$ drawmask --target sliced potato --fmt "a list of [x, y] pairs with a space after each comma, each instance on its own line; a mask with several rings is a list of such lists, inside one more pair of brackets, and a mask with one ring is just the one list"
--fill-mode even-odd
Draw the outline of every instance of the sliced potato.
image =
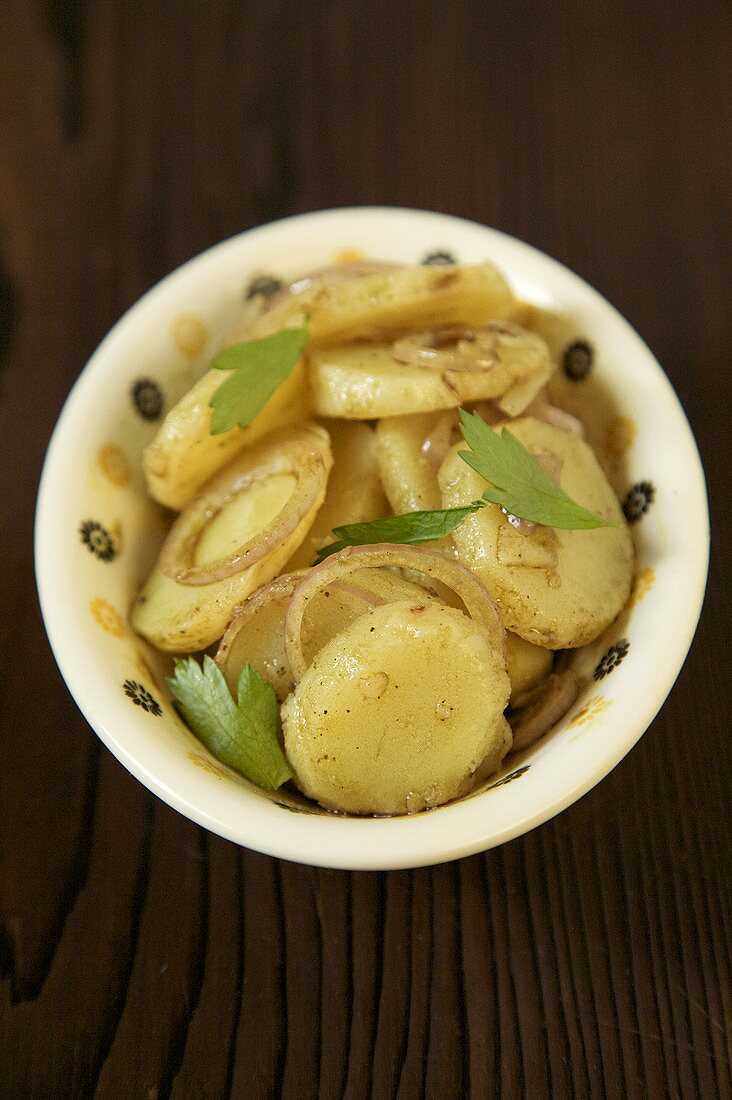
[[[256, 592], [237, 609], [220, 644], [216, 658], [233, 695], [244, 663], [251, 663], [263, 677], [272, 683], [281, 702], [293, 688], [294, 682], [284, 646], [284, 622], [288, 604], [298, 581], [305, 574], [301, 572], [279, 577]], [[384, 569], [356, 571], [347, 581], [336, 582], [315, 596], [304, 617], [302, 633], [304, 654], [308, 663], [334, 637], [372, 607], [384, 603], [407, 599], [419, 605], [434, 601], [434, 597], [420, 586]]]
[[391, 343], [353, 344], [310, 349], [308, 358], [314, 410], [320, 415], [356, 419], [377, 419], [455, 408], [463, 403], [496, 398], [514, 392], [513, 405], [524, 407], [535, 395], [535, 386], [523, 387], [523, 383], [535, 380], [540, 388], [554, 369], [545, 343], [540, 337], [512, 325], [496, 326], [492, 365], [483, 369], [432, 368], [414, 363], [397, 360]]
[[511, 683], [511, 699], [512, 703], [523, 694], [534, 689], [550, 674], [554, 659], [554, 651], [527, 641], [511, 631], [507, 631], [506, 637], [507, 647], [507, 662], [508, 672]]
[[406, 600], [375, 608], [360, 617], [319, 652], [282, 709], [285, 750], [301, 790], [328, 808], [355, 814], [404, 814], [443, 803], [461, 793], [470, 777], [499, 741], [504, 744], [503, 728], [497, 725], [508, 700], [509, 684], [502, 647], [493, 649], [484, 630], [459, 611], [436, 604], [418, 605]]
[[495, 720], [494, 729], [491, 739], [491, 747], [488, 753], [480, 763], [473, 774], [468, 777], [459, 793], [460, 796], [473, 792], [497, 772], [506, 756], [513, 746], [513, 730], [504, 715], [500, 715]]
[[[619, 526], [583, 531], [535, 528], [541, 544], [536, 554], [516, 556], [514, 542], [524, 537], [529, 548], [534, 535], [522, 536], [508, 530], [511, 526], [499, 508], [490, 504], [465, 520], [452, 535], [461, 559], [483, 582], [495, 597], [505, 627], [531, 642], [550, 649], [574, 648], [591, 642], [613, 621], [628, 599], [633, 571], [633, 544], [618, 501], [590, 447], [578, 437], [528, 416], [510, 423], [510, 431], [534, 454], [552, 454], [562, 461], [561, 486], [573, 500]], [[481, 497], [486, 482], [456, 454], [463, 445], [452, 450], [438, 474], [445, 507], [461, 506]], [[546, 544], [547, 532], [551, 537], [551, 546]]]
[[305, 660], [310, 664], [321, 649], [359, 617], [373, 607], [405, 600], [418, 607], [438, 602], [436, 597], [416, 582], [384, 568], [357, 570], [347, 578], [333, 583], [316, 594], [308, 607], [303, 619], [301, 638]]
[[397, 362], [394, 358], [389, 344], [356, 344], [311, 351], [308, 357], [310, 381], [315, 411], [322, 416], [355, 419], [377, 419], [458, 407], [463, 401], [495, 396], [510, 384], [510, 379], [505, 371], [498, 381], [494, 372], [466, 373], [456, 385], [448, 385], [439, 373]]
[[395, 514], [441, 508], [441, 493], [437, 480], [437, 471], [431, 464], [423, 451], [423, 444], [441, 416], [456, 414], [426, 413], [409, 416], [392, 417], [380, 420], [376, 428], [376, 438], [378, 453], [378, 462], [382, 483], [390, 504]]
[[381, 518], [389, 513], [389, 505], [382, 486], [378, 468], [375, 432], [369, 425], [356, 422], [344, 423], [329, 421], [327, 427], [331, 440], [333, 465], [324, 502], [308, 535], [286, 566], [286, 571], [291, 572], [312, 565], [318, 549], [332, 541], [333, 527]]
[[[223, 477], [232, 476], [231, 496], [214, 513], [193, 547], [193, 565], [197, 567], [228, 560], [238, 545], [243, 544], [265, 530], [286, 505], [297, 480], [279, 469], [279, 457], [289, 444], [297, 444], [298, 455], [307, 452], [322, 469], [320, 485], [308, 510], [291, 531], [285, 531], [280, 542], [275, 543], [265, 556], [239, 571], [205, 584], [182, 583], [166, 575], [158, 563], [142, 589], [133, 608], [131, 619], [134, 629], [160, 649], [176, 653], [193, 652], [204, 648], [221, 637], [235, 607], [262, 584], [277, 575], [294, 550], [304, 539], [325, 496], [327, 476], [332, 461], [327, 432], [318, 426], [312, 425], [277, 433], [233, 461], [226, 475], [222, 472], [211, 482], [217, 486]], [[247, 477], [250, 468], [265, 470], [268, 451], [275, 459], [271, 478], [263, 473], [252, 483]], [[191, 508], [198, 508], [200, 501], [193, 501]], [[185, 512], [178, 521], [185, 521]]]
[[547, 357], [543, 366], [530, 375], [515, 382], [506, 392], [496, 399], [496, 403], [501, 411], [510, 417], [517, 417], [524, 412], [554, 375], [556, 369], [555, 365], [549, 357], [547, 348]]
[[[441, 271], [422, 266], [395, 267], [316, 287], [313, 293], [286, 296], [278, 307], [247, 306], [241, 322], [228, 334], [225, 346], [247, 339], [253, 339], [308, 320], [311, 345], [359, 339], [409, 327], [453, 323], [481, 323], [489, 318], [510, 316], [515, 303], [508, 284], [495, 266], [489, 263], [475, 266], [457, 266]], [[211, 398], [228, 376], [227, 372], [209, 370], [170, 412], [142, 458], [150, 495], [169, 508], [181, 509], [195, 494], [199, 487], [234, 455], [275, 428], [300, 422], [310, 415], [306, 378], [300, 364], [249, 426], [215, 436], [210, 436]]]
[[[510, 318], [517, 303], [502, 273], [490, 262], [477, 265], [453, 265], [448, 269], [425, 266], [403, 265], [365, 273], [349, 279], [328, 282], [300, 295], [289, 295], [258, 318], [247, 331], [256, 336], [268, 334], [286, 326], [301, 323], [307, 315], [311, 344], [318, 345], [377, 338], [387, 332], [454, 324], [482, 324], [490, 318]], [[235, 330], [234, 338], [243, 339]]]
[[211, 410], [209, 403], [213, 395], [229, 376], [230, 372], [211, 369], [189, 390], [167, 415], [158, 433], [143, 453], [143, 466], [149, 493], [158, 501], [169, 508], [180, 510], [191, 500], [206, 481], [245, 447], [251, 446], [275, 429], [303, 422], [310, 414], [309, 394], [304, 366], [300, 361], [286, 381], [281, 384], [261, 411], [247, 427], [239, 428], [217, 435], [210, 435]]

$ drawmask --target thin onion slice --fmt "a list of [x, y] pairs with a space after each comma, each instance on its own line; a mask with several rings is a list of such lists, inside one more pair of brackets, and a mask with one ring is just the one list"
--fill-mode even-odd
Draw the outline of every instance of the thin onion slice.
[[392, 354], [397, 361], [439, 371], [447, 370], [460, 372], [471, 371], [483, 372], [494, 368], [499, 363], [498, 346], [501, 335], [524, 336], [524, 330], [511, 322], [495, 321], [478, 328], [451, 326], [411, 334], [392, 343]]
[[289, 604], [285, 620], [285, 651], [296, 684], [308, 669], [303, 653], [301, 634], [304, 613], [309, 602], [322, 588], [359, 569], [386, 566], [410, 569], [443, 582], [456, 594], [463, 603], [469, 616], [485, 631], [491, 645], [505, 653], [505, 633], [493, 598], [476, 576], [456, 561], [437, 551], [415, 546], [388, 544], [376, 544], [365, 546], [351, 546], [325, 560], [322, 564], [309, 571], [296, 587]]
[[537, 451], [533, 453], [534, 459], [546, 475], [552, 480], [560, 485], [561, 476], [564, 465], [564, 459], [560, 456], [552, 452], [546, 451]]
[[[287, 605], [296, 587], [307, 571], [301, 570], [281, 575], [258, 589], [236, 608], [217, 650], [215, 659], [226, 679], [231, 691], [235, 694], [238, 677], [246, 658], [258, 666], [250, 649], [245, 655], [241, 653], [240, 636], [242, 630], [246, 631], [257, 617], [271, 611], [282, 616], [280, 624], [273, 631], [266, 662], [260, 670], [273, 685], [279, 699], [283, 701], [294, 685], [288, 661], [284, 649], [284, 618]], [[388, 600], [355, 583], [337, 581], [328, 587], [331, 593], [341, 593], [356, 605], [362, 604], [361, 614], [372, 608], [385, 604]], [[280, 604], [280, 613], [271, 605]], [[258, 665], [262, 666], [262, 658], [260, 653]], [[242, 641], [248, 641], [245, 634]]]
[[530, 416], [584, 439], [585, 435], [584, 425], [577, 417], [554, 405], [547, 398], [545, 392], [541, 392], [534, 399], [523, 411], [522, 416]]
[[[225, 677], [232, 693], [236, 695], [236, 686], [241, 669], [244, 663], [240, 655], [238, 642], [241, 631], [247, 628], [252, 621], [273, 603], [283, 603], [289, 600], [303, 574], [302, 571], [290, 574], [284, 574], [262, 586], [237, 607], [222, 638], [215, 656], [215, 660]], [[284, 699], [291, 688], [291, 677], [281, 645], [276, 643], [268, 656], [270, 665], [269, 676], [279, 699]], [[251, 659], [251, 653], [247, 653], [247, 658]]]
[[361, 586], [341, 581], [336, 581], [331, 587], [341, 592], [356, 601], [362, 601], [366, 608], [380, 606], [384, 605], [387, 601], [377, 594]]
[[482, 400], [471, 404], [470, 408], [482, 418], [488, 426], [494, 427], [500, 423], [505, 423], [506, 415], [493, 400]]
[[512, 713], [509, 720], [513, 730], [513, 752], [527, 748], [551, 729], [567, 712], [576, 700], [579, 692], [579, 686], [574, 672], [569, 668], [561, 672], [552, 674], [537, 687], [519, 699], [520, 706]]
[[[159, 567], [171, 579], [186, 585], [206, 585], [233, 575], [255, 564], [291, 535], [306, 515], [315, 509], [329, 474], [328, 436], [324, 429], [311, 425], [297, 430], [273, 433], [268, 442], [252, 451], [245, 451], [204, 486], [198, 497], [181, 512], [170, 530], [161, 550]], [[195, 551], [205, 529], [235, 498], [252, 487], [278, 474], [287, 474], [295, 478], [295, 487], [282, 508], [264, 528], [238, 546], [230, 555], [195, 565]]]

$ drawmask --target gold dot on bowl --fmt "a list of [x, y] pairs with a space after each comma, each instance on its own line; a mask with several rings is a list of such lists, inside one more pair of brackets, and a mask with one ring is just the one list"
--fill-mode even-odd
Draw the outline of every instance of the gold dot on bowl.
[[190, 313], [181, 313], [174, 319], [171, 332], [174, 344], [180, 353], [187, 358], [196, 358], [202, 351], [208, 338], [208, 327], [200, 317]]
[[333, 261], [335, 264], [358, 263], [365, 261], [367, 257], [365, 253], [359, 249], [353, 248], [343, 248], [334, 254]]
[[92, 615], [99, 626], [106, 632], [112, 636], [118, 638], [125, 637], [126, 629], [123, 619], [111, 604], [105, 598], [95, 598], [90, 601], [89, 609]]
[[620, 417], [609, 425], [605, 441], [605, 451], [610, 459], [618, 461], [626, 454], [634, 442], [637, 432], [636, 423], [629, 417]]
[[609, 702], [606, 698], [600, 695], [596, 695], [589, 699], [572, 718], [568, 724], [567, 728], [569, 729], [585, 725], [607, 709]]
[[114, 484], [121, 487], [127, 484], [130, 479], [130, 466], [126, 456], [120, 447], [114, 444], [105, 444], [99, 450], [97, 456], [98, 463], [104, 475]]

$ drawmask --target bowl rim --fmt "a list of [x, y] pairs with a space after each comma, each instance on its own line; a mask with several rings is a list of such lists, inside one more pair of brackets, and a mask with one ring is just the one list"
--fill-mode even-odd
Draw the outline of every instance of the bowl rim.
[[[668, 696], [686, 658], [701, 612], [709, 562], [709, 516], [703, 467], [688, 420], [665, 372], [633, 327], [597, 290], [566, 266], [524, 241], [474, 221], [432, 211], [386, 206], [359, 206], [309, 211], [249, 229], [216, 244], [185, 262], [145, 292], [120, 318], [93, 352], [67, 397], [51, 437], [41, 475], [36, 509], [34, 546], [37, 589], [44, 622], [54, 656], [68, 688], [86, 720], [123, 766], [171, 807], [224, 838], [269, 855], [311, 865], [354, 870], [384, 870], [437, 864], [486, 850], [520, 836], [555, 816], [587, 793], [621, 761], [648, 728]], [[248, 813], [233, 822], [226, 799], [214, 798], [215, 788], [201, 784], [200, 798], [173, 788], [167, 778], [131, 749], [105, 716], [63, 631], [64, 600], [63, 571], [55, 569], [53, 549], [60, 538], [58, 497], [63, 481], [63, 453], [68, 444], [76, 410], [92, 377], [103, 368], [107, 355], [119, 337], [158, 296], [197, 269], [268, 235], [311, 230], [314, 223], [341, 225], [348, 239], [348, 222], [388, 222], [433, 224], [436, 241], [454, 231], [476, 231], [522, 257], [529, 269], [547, 273], [599, 310], [635, 350], [653, 376], [654, 391], [663, 395], [688, 483], [694, 519], [684, 545], [685, 582], [689, 598], [677, 616], [675, 642], [652, 691], [625, 713], [626, 723], [593, 768], [586, 768], [567, 783], [556, 785], [538, 807], [487, 833], [480, 820], [479, 804], [486, 792], [411, 817], [365, 818], [315, 814], [298, 816], [296, 829], [277, 808], [279, 822], [272, 816], [273, 804], [262, 797], [251, 802]], [[506, 787], [490, 792], [505, 801]]]

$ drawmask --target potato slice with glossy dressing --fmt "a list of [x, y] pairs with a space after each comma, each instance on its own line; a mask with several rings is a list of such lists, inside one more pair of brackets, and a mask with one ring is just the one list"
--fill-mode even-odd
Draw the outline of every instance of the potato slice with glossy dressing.
[[472, 775], [468, 777], [459, 793], [459, 796], [473, 792], [494, 775], [500, 767], [504, 758], [514, 746], [513, 730], [503, 714], [496, 718], [491, 738], [491, 748]]
[[508, 672], [511, 683], [511, 704], [522, 695], [534, 689], [551, 673], [555, 652], [527, 641], [511, 631], [507, 631], [506, 635]]
[[546, 345], [532, 334], [501, 333], [497, 343], [495, 364], [483, 370], [433, 369], [396, 360], [390, 343], [354, 344], [312, 349], [308, 352], [309, 374], [315, 412], [322, 416], [350, 419], [377, 419], [455, 408], [466, 402], [496, 398], [506, 393], [518, 382], [546, 370], [548, 363]]
[[380, 342], [311, 350], [309, 358], [315, 408], [323, 415], [336, 415], [347, 418], [394, 417], [452, 408], [465, 401], [496, 399], [507, 402], [513, 410], [521, 410], [554, 370], [547, 346], [540, 337], [507, 321], [495, 319], [476, 327], [449, 326], [410, 334], [391, 343]]
[[[462, 562], [481, 579], [495, 598], [505, 627], [529, 641], [553, 650], [583, 646], [598, 637], [623, 608], [629, 596], [633, 569], [633, 544], [618, 501], [590, 447], [584, 441], [560, 429], [528, 416], [509, 423], [509, 429], [532, 454], [553, 455], [561, 464], [560, 485], [573, 500], [619, 526], [590, 530], [568, 531], [539, 527], [526, 537], [515, 530], [498, 507], [490, 504], [465, 520], [452, 534]], [[464, 445], [455, 446], [438, 473], [445, 508], [463, 505], [481, 497], [486, 482], [457, 455]]]
[[379, 421], [376, 427], [376, 438], [379, 469], [383, 486], [394, 513], [399, 514], [416, 511], [442, 508], [440, 487], [437, 481], [437, 470], [430, 462], [423, 448], [424, 443], [442, 416], [455, 416], [450, 413], [426, 413], [408, 416], [391, 417]]
[[211, 409], [208, 402], [232, 372], [211, 369], [193, 386], [169, 412], [156, 436], [143, 452], [143, 467], [149, 492], [153, 498], [171, 509], [180, 510], [191, 501], [204, 483], [244, 448], [252, 446], [273, 430], [302, 422], [310, 416], [310, 400], [304, 364], [300, 360], [291, 374], [278, 388], [264, 407], [247, 427], [234, 429], [217, 435], [210, 435]]
[[292, 572], [312, 565], [318, 549], [333, 541], [333, 527], [376, 519], [389, 514], [389, 505], [382, 487], [377, 459], [377, 448], [374, 430], [368, 425], [357, 422], [346, 423], [331, 421], [327, 424], [333, 455], [333, 465], [324, 502], [308, 535], [286, 566], [286, 572]]
[[[284, 532], [263, 557], [208, 583], [183, 583], [164, 573], [159, 561], [138, 596], [131, 615], [132, 627], [160, 649], [176, 653], [199, 651], [221, 637], [235, 607], [262, 584], [276, 576], [307, 533], [324, 498], [332, 459], [326, 430], [313, 425], [276, 434], [236, 459], [204, 488], [200, 497], [189, 506], [205, 518], [202, 527], [190, 541], [191, 571], [211, 566], [213, 573], [227, 572], [216, 566], [231, 561], [238, 547], [265, 531], [287, 507], [299, 483], [296, 470], [287, 471], [285, 457], [292, 448], [292, 462], [307, 463], [315, 483], [308, 508], [291, 529]], [[222, 493], [222, 482], [230, 479], [230, 494]], [[206, 502], [209, 498], [217, 500], [207, 515]], [[179, 525], [187, 522], [186, 511], [178, 519]], [[161, 552], [162, 561], [171, 532]]]
[[285, 296], [280, 302], [274, 302], [251, 326], [251, 334], [260, 336], [303, 321], [307, 315], [311, 343], [316, 346], [358, 340], [379, 338], [384, 333], [454, 324], [481, 324], [490, 318], [506, 318], [511, 316], [517, 304], [505, 277], [493, 263], [486, 262], [478, 265], [451, 265], [448, 269], [419, 265], [384, 266], [382, 270], [370, 271], [347, 278], [327, 279], [301, 294]]
[[[279, 577], [257, 591], [237, 609], [222, 639], [215, 658], [234, 696], [241, 670], [246, 662], [253, 665], [261, 675], [272, 683], [281, 702], [295, 686], [285, 649], [284, 638], [284, 621], [289, 602], [296, 585], [304, 573], [300, 572]], [[346, 580], [334, 582], [315, 596], [304, 617], [302, 630], [303, 650], [308, 664], [329, 641], [372, 607], [385, 603], [408, 599], [417, 604], [435, 602], [435, 598], [419, 585], [384, 569], [364, 569], [355, 572]]]
[[[416, 326], [449, 324], [453, 322], [480, 323], [490, 317], [508, 317], [517, 303], [503, 275], [492, 263], [472, 266], [457, 265], [447, 270], [405, 265], [320, 283], [316, 279], [313, 292], [285, 296], [280, 305], [247, 307], [240, 323], [229, 333], [224, 346], [274, 333], [283, 328], [301, 324], [307, 318], [311, 345], [378, 336], [384, 332]], [[150, 495], [166, 506], [178, 510], [190, 501], [203, 483], [243, 448], [250, 445], [275, 428], [300, 422], [310, 415], [308, 387], [300, 363], [249, 426], [210, 436], [210, 399], [227, 378], [229, 373], [210, 369], [167, 415], [156, 437], [144, 452], [143, 466]]]
[[461, 612], [438, 604], [403, 601], [373, 608], [321, 649], [282, 708], [285, 750], [303, 792], [327, 808], [355, 814], [402, 814], [441, 804], [460, 794], [478, 767], [504, 738], [498, 722], [507, 703], [510, 689], [503, 647], [492, 647], [485, 631]]

